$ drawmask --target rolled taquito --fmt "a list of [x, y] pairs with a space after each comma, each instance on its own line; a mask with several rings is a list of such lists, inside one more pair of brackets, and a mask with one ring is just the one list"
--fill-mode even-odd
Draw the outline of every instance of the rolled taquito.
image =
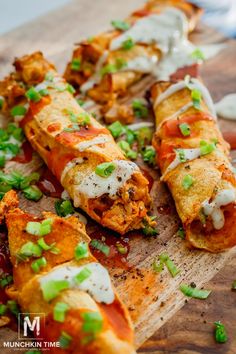
[[177, 211], [182, 221], [186, 234], [186, 238], [192, 246], [214, 252], [221, 251], [236, 244], [236, 181], [234, 171], [229, 159], [229, 146], [224, 140], [217, 124], [214, 106], [210, 94], [202, 82], [195, 78], [186, 77], [184, 81], [174, 82], [159, 82], [154, 85], [151, 90], [156, 123], [156, 132], [153, 140], [153, 144], [157, 152], [157, 160], [162, 173], [162, 180], [167, 183], [174, 199]]
[[100, 124], [90, 115], [84, 111], [73, 96], [73, 89], [55, 70], [54, 66], [45, 60], [42, 54], [38, 52], [15, 60], [15, 71], [0, 84], [0, 95], [5, 98], [3, 112], [10, 112], [23, 128], [26, 136], [34, 148], [43, 159], [73, 200], [76, 207], [80, 207], [91, 217], [104, 226], [123, 234], [129, 230], [142, 228], [144, 222], [152, 223], [147, 215], [147, 211], [150, 204], [150, 198], [148, 190], [148, 182], [136, 164], [126, 159], [120, 149], [116, 144], [110, 132]]
[[[12, 265], [14, 283], [6, 289], [7, 294], [20, 305], [21, 313], [29, 315], [31, 321], [37, 316], [41, 318], [39, 332], [35, 331], [35, 337], [39, 339], [43, 348], [45, 342], [58, 344], [50, 347], [50, 353], [91, 354], [113, 354], [117, 353], [134, 354], [135, 350], [133, 344], [133, 331], [129, 315], [127, 310], [118, 297], [114, 289], [108, 272], [92, 255], [89, 249], [89, 238], [82, 223], [75, 217], [62, 218], [48, 212], [43, 213], [43, 218], [35, 217], [17, 208], [13, 208], [4, 214], [8, 231], [9, 246]], [[5, 204], [9, 191], [0, 203]]]
[[[182, 52], [186, 50], [188, 32], [193, 30], [201, 13], [201, 9], [186, 1], [182, 0], [150, 0], [142, 8], [135, 11], [124, 21], [113, 21], [114, 30], [103, 33], [88, 39], [77, 45], [73, 53], [71, 61], [68, 64], [65, 73], [66, 80], [75, 86], [81, 93], [102, 104], [102, 110], [106, 112], [114, 105], [117, 98], [127, 95], [127, 89], [133, 84], [138, 81], [145, 75], [150, 73], [154, 74], [159, 60], [171, 50], [176, 52], [177, 48], [173, 49], [173, 46], [180, 48]], [[118, 120], [127, 119], [126, 123], [128, 123], [130, 118], [127, 109], [115, 109], [119, 115]], [[107, 112], [107, 120], [110, 116]]]

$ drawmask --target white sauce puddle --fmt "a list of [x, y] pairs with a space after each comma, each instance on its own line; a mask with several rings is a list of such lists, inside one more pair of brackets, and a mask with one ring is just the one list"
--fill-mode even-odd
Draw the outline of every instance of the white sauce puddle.
[[[54, 280], [54, 281], [63, 280], [67, 280], [69, 283], [69, 287], [72, 288], [79, 289], [88, 293], [92, 296], [94, 300], [100, 303], [111, 304], [115, 298], [109, 274], [107, 270], [99, 263], [93, 262], [94, 263], [89, 263], [79, 267], [70, 265], [66, 266], [60, 266], [51, 271], [44, 276], [41, 276], [39, 280], [41, 286], [49, 281]], [[79, 284], [73, 278], [85, 268], [91, 271], [91, 275], [85, 280]]]
[[233, 93], [226, 95], [224, 98], [215, 104], [215, 107], [217, 114], [223, 118], [230, 120], [236, 120], [236, 93]]

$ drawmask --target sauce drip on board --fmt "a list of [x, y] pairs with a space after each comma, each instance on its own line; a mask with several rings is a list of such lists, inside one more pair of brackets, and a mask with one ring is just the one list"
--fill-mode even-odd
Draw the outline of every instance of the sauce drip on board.
[[113, 231], [104, 228], [94, 222], [90, 220], [86, 228], [88, 234], [92, 240], [98, 240], [109, 247], [109, 255], [107, 256], [101, 251], [97, 249], [90, 245], [90, 249], [92, 253], [98, 260], [102, 264], [106, 266], [113, 267], [117, 267], [125, 269], [129, 269], [131, 267], [128, 263], [128, 257], [130, 249], [129, 241], [129, 237], [122, 237]]
[[231, 131], [223, 132], [223, 136], [225, 140], [229, 143], [231, 150], [235, 150], [236, 148], [236, 129], [235, 131]]
[[33, 149], [31, 145], [28, 141], [24, 141], [26, 142], [23, 142], [21, 150], [22, 150], [19, 154], [12, 159], [12, 161], [18, 162], [23, 164], [28, 163], [32, 161]]
[[47, 196], [53, 197], [56, 198], [61, 198], [61, 193], [62, 193], [64, 189], [63, 188], [56, 178], [50, 171], [48, 168], [44, 167], [44, 169], [41, 175], [40, 179], [37, 183], [37, 185], [42, 192], [43, 193]]

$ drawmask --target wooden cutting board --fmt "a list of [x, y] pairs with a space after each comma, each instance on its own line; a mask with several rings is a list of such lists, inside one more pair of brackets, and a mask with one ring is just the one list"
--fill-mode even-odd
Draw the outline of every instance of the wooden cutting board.
[[[128, 307], [135, 326], [136, 340], [136, 345], [141, 353], [236, 353], [236, 339], [235, 335], [236, 323], [236, 294], [230, 291], [231, 283], [236, 277], [235, 270], [236, 262], [235, 249], [216, 255], [195, 250], [191, 251], [186, 248], [186, 243], [176, 235], [179, 223], [171, 197], [165, 186], [159, 180], [158, 171], [150, 171], [155, 181], [151, 191], [154, 203], [154, 212], [158, 217], [158, 224], [159, 236], [155, 238], [146, 238], [137, 234], [130, 237], [130, 250], [128, 262], [133, 267], [128, 271], [121, 268], [113, 267], [109, 269], [118, 292]], [[77, 0], [70, 3], [66, 6], [0, 37], [0, 76], [2, 77], [9, 72], [14, 57], [41, 49], [49, 59], [54, 61], [58, 68], [62, 72], [73, 48], [73, 44], [84, 38], [106, 29], [112, 19], [123, 19], [129, 12], [143, 4], [141, 0], [111, 2], [107, 0], [100, 0], [95, 2], [84, 0]], [[201, 25], [192, 37], [195, 42], [204, 43], [214, 43], [224, 41], [227, 45], [226, 49], [202, 67], [202, 76], [209, 88], [215, 101], [230, 92], [236, 92], [236, 70], [235, 65], [236, 43], [232, 40], [225, 40], [221, 35]], [[166, 270], [158, 275], [153, 272], [151, 264], [155, 258], [164, 251], [167, 252], [182, 271], [177, 277], [172, 278]], [[198, 287], [202, 286], [214, 290], [208, 300], [203, 301], [192, 300], [185, 304], [186, 299], [178, 289], [180, 284], [195, 282]], [[229, 341], [223, 345], [216, 344], [213, 339], [213, 321], [222, 320], [227, 326], [229, 334]], [[22, 201], [22, 207], [32, 212], [39, 212], [44, 209], [53, 210], [53, 199], [44, 197], [38, 204]], [[0, 334], [0, 342], [7, 339], [16, 337], [15, 333], [7, 329], [1, 329]], [[236, 130], [236, 124], [228, 121], [221, 120], [220, 125], [223, 131]], [[147, 79], [135, 90], [140, 94], [144, 94], [151, 80]], [[20, 169], [30, 171], [37, 169], [40, 163], [38, 159], [36, 164], [16, 166]], [[143, 344], [155, 331], [156, 333], [150, 340]], [[10, 163], [10, 168], [16, 168], [15, 163]], [[11, 350], [2, 350], [3, 353], [11, 353]], [[168, 213], [162, 212], [167, 209]]]

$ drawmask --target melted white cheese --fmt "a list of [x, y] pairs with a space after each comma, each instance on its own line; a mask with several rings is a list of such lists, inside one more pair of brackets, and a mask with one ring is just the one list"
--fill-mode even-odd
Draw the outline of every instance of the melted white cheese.
[[80, 152], [82, 152], [86, 150], [95, 145], [103, 144], [111, 140], [109, 135], [101, 135], [92, 139], [83, 141], [77, 144], [76, 147]]
[[188, 31], [188, 21], [184, 13], [176, 8], [172, 7], [169, 7], [159, 14], [153, 14], [140, 19], [136, 21], [132, 27], [119, 36], [113, 39], [110, 45], [110, 50], [116, 50], [122, 47], [123, 42], [132, 37], [133, 43], [156, 44], [165, 54], [168, 50], [169, 46], [169, 42], [173, 37], [178, 38]]
[[78, 164], [82, 164], [83, 162], [83, 158], [77, 158], [73, 159], [69, 162], [68, 162], [62, 172], [61, 177], [61, 183], [63, 183], [63, 181], [66, 175], [70, 169], [71, 169]]
[[101, 74], [100, 72], [103, 66], [107, 59], [109, 52], [107, 51], [105, 51], [101, 57], [99, 59], [96, 65], [94, 74], [82, 85], [80, 86], [80, 90], [82, 93], [86, 93], [88, 90], [92, 89], [95, 85], [99, 83], [101, 79]]
[[[199, 148], [194, 148], [192, 149], [179, 149], [184, 153], [185, 161], [183, 162], [191, 161], [189, 160], [193, 160], [201, 156], [201, 152]], [[177, 148], [175, 158], [170, 164], [167, 168], [165, 172], [162, 176], [161, 179], [163, 180], [167, 174], [169, 172], [175, 168], [180, 164], [183, 163], [180, 158], [180, 156]]]
[[111, 162], [113, 162], [116, 167], [115, 169], [109, 177], [105, 178], [98, 175], [94, 172], [84, 178], [82, 182], [76, 187], [75, 192], [77, 198], [74, 199], [75, 206], [79, 206], [80, 202], [77, 194], [85, 195], [89, 199], [96, 198], [101, 196], [107, 194], [114, 199], [114, 198], [121, 187], [125, 184], [127, 180], [129, 180], [134, 173], [139, 171], [138, 166], [134, 163], [130, 161], [122, 160], [115, 160]]
[[121, 71], [129, 71], [129, 70], [138, 72], [143, 73], [151, 73], [153, 72], [155, 67], [158, 60], [158, 57], [154, 55], [150, 57], [146, 56], [139, 56], [133, 59], [128, 61], [127, 64]]
[[[114, 300], [115, 297], [110, 278], [108, 271], [99, 263], [93, 262], [94, 263], [89, 263], [79, 267], [70, 265], [66, 266], [61, 266], [57, 267], [45, 275], [40, 277], [39, 281], [41, 286], [48, 282], [52, 280], [56, 281], [61, 280], [66, 280], [69, 282], [70, 288], [77, 288], [90, 294], [94, 300], [100, 303], [111, 304]], [[86, 268], [91, 271], [91, 275], [85, 280], [80, 284], [74, 280], [75, 276], [79, 273]]]
[[[215, 118], [216, 114], [213, 102], [208, 90], [207, 89], [200, 81], [194, 78], [192, 78], [190, 83], [189, 84], [189, 88], [190, 86], [191, 90], [196, 89], [200, 91], [202, 95], [202, 97], [209, 110]], [[186, 83], [183, 81], [181, 81], [177, 83], [172, 85], [166, 90], [158, 96], [154, 103], [154, 108], [156, 108], [160, 103], [168, 98], [175, 93], [185, 88], [186, 88]]]
[[203, 211], [206, 216], [211, 216], [213, 225], [216, 230], [217, 230], [221, 229], [224, 225], [225, 220], [223, 211], [220, 209], [221, 207], [229, 204], [236, 201], [236, 194], [234, 189], [224, 189], [220, 191], [216, 194], [216, 195], [212, 202], [207, 201], [209, 200], [204, 201], [202, 205]]
[[227, 95], [221, 100], [215, 104], [215, 106], [217, 114], [223, 118], [231, 120], [236, 120], [236, 93], [232, 93], [228, 95]]

